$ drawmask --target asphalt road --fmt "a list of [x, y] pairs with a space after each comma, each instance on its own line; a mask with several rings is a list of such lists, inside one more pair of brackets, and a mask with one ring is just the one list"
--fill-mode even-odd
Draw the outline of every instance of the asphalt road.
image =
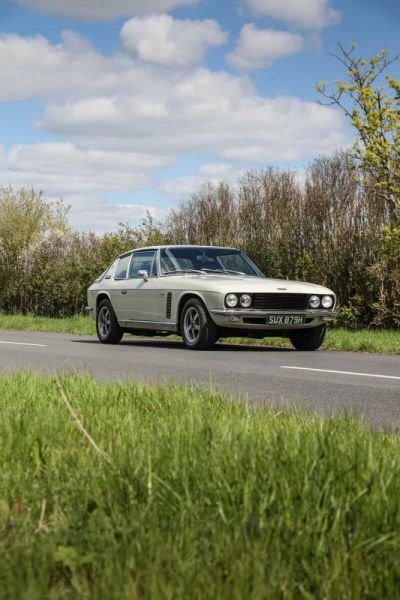
[[250, 403], [265, 403], [282, 406], [295, 405], [302, 409], [312, 409], [325, 414], [338, 413], [350, 413], [379, 428], [400, 428], [400, 357], [354, 353], [322, 351], [311, 353], [269, 348], [217, 345], [215, 350], [203, 352], [187, 351], [179, 342], [143, 340], [126, 337], [119, 346], [105, 346], [98, 343], [97, 338], [55, 334], [0, 331], [0, 372], [35, 370], [45, 373], [64, 372], [70, 373], [89, 372], [98, 378], [107, 380], [138, 379], [151, 382], [176, 381], [201, 385], [210, 385], [243, 398]]

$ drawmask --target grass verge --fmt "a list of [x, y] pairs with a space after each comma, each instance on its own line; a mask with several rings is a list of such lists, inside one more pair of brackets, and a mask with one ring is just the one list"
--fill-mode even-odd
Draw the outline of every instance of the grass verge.
[[[400, 331], [390, 330], [368, 330], [352, 331], [344, 329], [340, 329], [328, 328], [326, 338], [322, 349], [330, 350], [362, 352], [386, 354], [400, 354]], [[274, 346], [283, 348], [292, 347], [289, 340], [281, 338], [266, 338], [262, 340], [234, 339], [228, 340], [224, 340], [234, 343], [248, 345]]]
[[211, 392], [176, 387], [154, 388], [134, 383], [106, 386], [85, 377], [61, 377], [61, 383], [82, 425], [106, 455], [96, 450], [77, 427], [51, 378], [28, 374], [0, 377], [0, 576], [2, 599], [83, 598], [108, 599], [155, 598], [399, 598], [400, 517], [398, 499], [400, 495], [399, 436], [373, 432], [355, 421], [248, 408]]
[[17, 314], [13, 315], [7, 315], [0, 312], [0, 329], [7, 330], [21, 331], [46, 332], [62, 333], [74, 335], [91, 335], [95, 334], [95, 323], [90, 317], [83, 315], [78, 315], [71, 317], [59, 318], [37, 317], [39, 316]]
[[[329, 328], [323, 348], [329, 350], [351, 351], [375, 353], [400, 354], [400, 331], [390, 330], [367, 330], [353, 331]], [[95, 335], [95, 324], [93, 320], [83, 315], [60, 319], [56, 319], [26, 315], [5, 315], [0, 313], [0, 329], [51, 332], [78, 335]], [[291, 346], [289, 340], [278, 338], [266, 338], [262, 340], [253, 340], [233, 338], [223, 342], [247, 345], [260, 345], [285, 348]]]

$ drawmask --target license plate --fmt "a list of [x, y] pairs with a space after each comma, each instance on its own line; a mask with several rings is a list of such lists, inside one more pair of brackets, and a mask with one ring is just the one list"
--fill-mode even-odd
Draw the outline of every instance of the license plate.
[[301, 325], [305, 324], [305, 315], [268, 315], [266, 319], [266, 324], [269, 325], [281, 326], [292, 325]]

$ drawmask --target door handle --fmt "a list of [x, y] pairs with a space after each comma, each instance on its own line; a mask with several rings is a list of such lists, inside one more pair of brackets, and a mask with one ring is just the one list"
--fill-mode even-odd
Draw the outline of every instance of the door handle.
[[125, 295], [129, 292], [126, 290], [121, 290], [121, 292], [124, 296]]

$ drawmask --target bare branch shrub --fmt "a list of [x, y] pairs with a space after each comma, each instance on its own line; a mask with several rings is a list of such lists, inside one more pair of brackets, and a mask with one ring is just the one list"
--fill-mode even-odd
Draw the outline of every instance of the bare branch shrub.
[[398, 230], [385, 229], [391, 224], [388, 207], [376, 200], [376, 190], [357, 169], [349, 153], [341, 151], [330, 157], [318, 157], [307, 168], [303, 184], [294, 171], [277, 170], [272, 168], [246, 174], [236, 186], [206, 184], [190, 199], [171, 212], [167, 220], [168, 236], [177, 243], [232, 245], [244, 249], [268, 277], [299, 279], [326, 284], [338, 293], [342, 313], [341, 324], [352, 327], [371, 325], [399, 326], [400, 280], [399, 237]]

